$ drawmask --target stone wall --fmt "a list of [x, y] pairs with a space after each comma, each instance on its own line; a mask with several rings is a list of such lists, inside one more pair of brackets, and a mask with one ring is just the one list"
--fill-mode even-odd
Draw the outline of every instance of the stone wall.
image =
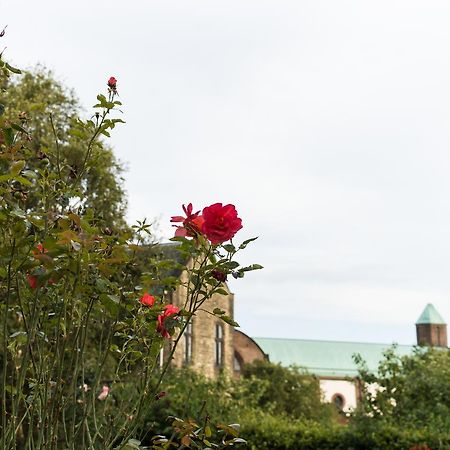
[[[217, 317], [200, 310], [193, 318], [192, 323], [192, 328], [191, 351], [190, 360], [187, 360], [186, 348], [188, 336], [185, 334], [181, 339], [175, 352], [172, 364], [178, 367], [188, 366], [209, 377], [215, 377], [222, 371], [232, 376], [233, 370], [234, 353], [233, 344], [233, 336], [234, 328]], [[234, 296], [230, 291], [224, 282], [223, 287], [228, 293], [228, 295], [222, 295], [216, 294], [201, 307], [211, 312], [216, 307], [222, 309], [232, 318], [234, 317]], [[182, 308], [186, 300], [186, 286], [180, 285], [172, 296], [172, 303]], [[222, 346], [218, 353], [222, 353], [221, 362], [218, 364], [216, 352], [218, 345]], [[187, 273], [183, 271], [181, 277], [182, 284], [187, 282]], [[220, 330], [216, 328], [221, 326], [222, 334], [222, 338], [220, 338]], [[219, 330], [219, 337], [217, 336]]]

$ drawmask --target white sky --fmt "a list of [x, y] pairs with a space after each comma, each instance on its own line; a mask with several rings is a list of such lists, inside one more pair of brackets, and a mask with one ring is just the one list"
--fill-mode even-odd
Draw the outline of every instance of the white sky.
[[111, 141], [119, 158], [128, 165], [129, 220], [158, 217], [164, 237], [171, 237], [170, 216], [180, 213], [181, 204], [192, 201], [198, 209], [214, 202], [235, 203], [245, 226], [239, 237], [261, 236], [241, 262], [259, 262], [266, 268], [230, 285], [236, 295], [236, 318], [245, 333], [254, 336], [416, 343], [414, 323], [428, 301], [433, 303], [445, 319], [450, 320], [450, 3], [446, 1], [227, 0], [127, 1], [0, 0], [0, 28], [8, 24], [7, 33], [0, 43], [8, 47], [4, 55], [23, 69], [39, 62], [54, 70], [58, 78], [76, 91], [85, 107], [90, 107], [109, 76], [116, 76], [127, 123], [115, 132]]

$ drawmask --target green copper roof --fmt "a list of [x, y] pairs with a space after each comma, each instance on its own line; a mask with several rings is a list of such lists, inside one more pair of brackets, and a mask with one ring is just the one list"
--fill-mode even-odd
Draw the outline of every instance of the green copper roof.
[[[377, 371], [379, 361], [383, 358], [383, 352], [392, 347], [388, 344], [384, 344], [349, 342], [290, 339], [267, 338], [252, 338], [269, 357], [270, 361], [285, 366], [296, 365], [305, 368], [308, 372], [320, 376], [353, 377], [359, 373], [352, 357], [355, 354], [360, 354], [367, 364], [370, 371]], [[398, 345], [395, 352], [400, 356], [412, 354], [414, 346]]]
[[417, 324], [443, 324], [447, 323], [444, 320], [435, 308], [430, 302], [425, 308], [416, 323]]

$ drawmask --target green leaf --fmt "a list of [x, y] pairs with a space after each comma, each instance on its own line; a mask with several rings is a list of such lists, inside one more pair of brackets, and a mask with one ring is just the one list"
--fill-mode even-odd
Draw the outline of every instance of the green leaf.
[[135, 450], [139, 450], [141, 449], [140, 444], [142, 443], [138, 440], [134, 439], [130, 439], [127, 443], [125, 447], [125, 449]]
[[229, 261], [224, 264], [225, 267], [230, 270], [236, 269], [240, 264], [238, 262], [234, 261]]
[[24, 160], [21, 160], [14, 162], [11, 167], [11, 172], [15, 175], [19, 174], [21, 170], [25, 167], [26, 162]]
[[224, 250], [225, 250], [230, 253], [232, 253], [236, 251], [235, 247], [233, 246], [235, 245], [230, 244], [226, 244], [224, 245], [223, 246]]
[[11, 123], [11, 127], [17, 131], [27, 134], [29, 133], [24, 129], [24, 128], [19, 125], [13, 123], [12, 125]]
[[221, 315], [225, 314], [225, 311], [219, 308], [214, 308], [213, 313], [213, 314], [217, 315]]
[[81, 138], [85, 138], [86, 137], [86, 133], [83, 131], [79, 129], [75, 128], [71, 128], [69, 131], [69, 134], [73, 136]]
[[116, 316], [119, 310], [119, 300], [117, 296], [105, 294], [100, 295], [100, 300], [107, 312], [113, 316]]
[[5, 67], [10, 71], [17, 74], [21, 74], [22, 73], [21, 70], [12, 66], [8, 63], [5, 63]]
[[1, 175], [0, 178], [0, 182], [8, 181], [9, 180], [13, 178], [13, 175], [11, 174], [4, 174], [6, 175]]
[[225, 315], [221, 315], [220, 318], [225, 322], [230, 325], [235, 327], [239, 327], [239, 324], [230, 317], [231, 316]]
[[3, 131], [5, 139], [5, 144], [6, 142], [7, 146], [11, 146], [13, 144], [14, 140], [14, 133], [12, 128], [10, 127], [6, 128], [4, 128]]
[[29, 222], [33, 224], [36, 228], [40, 229], [44, 227], [45, 223], [46, 222], [42, 219], [36, 218], [38, 217], [32, 217], [32, 216], [28, 218]]
[[22, 175], [28, 178], [35, 179], [39, 178], [38, 177], [38, 174], [32, 170], [24, 170], [22, 173]]
[[252, 265], [245, 267], [239, 270], [242, 272], [245, 272], [250, 271], [263, 269], [264, 267], [258, 264], [252, 264]]
[[15, 176], [14, 179], [22, 184], [26, 185], [27, 186], [31, 186], [32, 184], [29, 180], [21, 176]]
[[21, 219], [25, 219], [26, 217], [26, 216], [25, 212], [21, 209], [17, 207], [13, 209], [10, 214], [16, 217]]
[[257, 237], [255, 237], [244, 241], [239, 247], [240, 250], [245, 249], [247, 245], [251, 242], [256, 240], [257, 239], [259, 238]]

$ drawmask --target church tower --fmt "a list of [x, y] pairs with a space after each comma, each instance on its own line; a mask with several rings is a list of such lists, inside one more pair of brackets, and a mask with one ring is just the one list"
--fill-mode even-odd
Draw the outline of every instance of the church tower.
[[421, 346], [427, 345], [425, 346], [447, 347], [447, 326], [445, 322], [433, 305], [430, 302], [425, 308], [416, 323], [417, 343]]

